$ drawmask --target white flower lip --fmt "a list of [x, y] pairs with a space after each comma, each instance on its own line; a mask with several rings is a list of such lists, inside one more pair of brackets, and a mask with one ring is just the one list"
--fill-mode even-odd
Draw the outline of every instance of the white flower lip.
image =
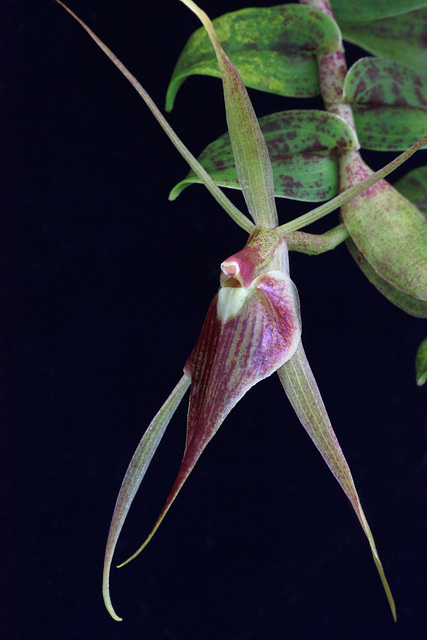
[[227, 287], [222, 287], [218, 293], [217, 310], [217, 316], [221, 323], [225, 323], [234, 318], [240, 311], [246, 300], [249, 291], [243, 287], [237, 287], [233, 288]]

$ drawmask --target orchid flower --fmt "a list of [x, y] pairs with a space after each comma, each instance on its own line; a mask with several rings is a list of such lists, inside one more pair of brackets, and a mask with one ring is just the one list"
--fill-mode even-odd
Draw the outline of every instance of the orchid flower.
[[[190, 388], [186, 443], [182, 462], [175, 482], [154, 527], [140, 548], [121, 566], [137, 556], [153, 536], [205, 448], [232, 409], [249, 389], [263, 379], [277, 372], [284, 389], [299, 419], [350, 501], [368, 540], [393, 616], [396, 621], [396, 609], [370, 529], [362, 508], [350, 470], [333, 430], [302, 345], [298, 293], [290, 277], [287, 244], [317, 242], [298, 230], [335, 209], [382, 178], [418, 149], [427, 139], [421, 140], [389, 165], [315, 210], [285, 225], [279, 226], [274, 197], [273, 175], [268, 151], [249, 97], [237, 71], [221, 47], [209, 17], [190, 0], [180, 0], [197, 15], [206, 29], [216, 54], [223, 81], [227, 122], [240, 185], [252, 220], [236, 208], [213, 181], [173, 131], [141, 85], [115, 56], [84, 23], [61, 2], [56, 0], [76, 19], [137, 90], [171, 140], [196, 174], [234, 221], [250, 234], [245, 247], [222, 262], [220, 269], [220, 287], [209, 308], [199, 339], [184, 368], [184, 374], [145, 432], [131, 460], [119, 493], [113, 515], [106, 548], [103, 581], [103, 596], [108, 611], [115, 620], [122, 620], [115, 611], [110, 598], [109, 577], [115, 547], [131, 504], [168, 424], [186, 392]], [[335, 244], [345, 239], [346, 235], [337, 230], [327, 241]]]

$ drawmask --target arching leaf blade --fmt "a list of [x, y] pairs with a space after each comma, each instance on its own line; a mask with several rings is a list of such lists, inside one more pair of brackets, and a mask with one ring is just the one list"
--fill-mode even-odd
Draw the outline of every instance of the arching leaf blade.
[[393, 61], [381, 58], [371, 57], [365, 57], [358, 60], [349, 70], [346, 77], [344, 87], [344, 98], [347, 102], [363, 105], [370, 105], [407, 106], [417, 108], [426, 108], [427, 94], [427, 80], [425, 76], [417, 73], [405, 66]]
[[351, 20], [339, 22], [344, 39], [363, 48], [376, 56], [389, 59], [409, 67], [419, 74], [425, 73], [427, 66], [427, 43], [425, 37], [427, 30], [427, 8], [423, 8], [396, 16], [361, 22]]
[[427, 337], [421, 343], [418, 348], [415, 361], [416, 377], [417, 385], [422, 386], [427, 380]]
[[[345, 225], [358, 250], [367, 260], [375, 271], [387, 282], [407, 295], [422, 300], [427, 300], [427, 218], [410, 202], [405, 198], [385, 180], [381, 180], [341, 207], [341, 214]], [[342, 191], [359, 183], [374, 172], [362, 161], [358, 152], [350, 151], [342, 154], [340, 171]]]
[[[275, 51], [259, 51], [254, 57], [245, 52], [230, 53], [230, 60], [238, 70], [246, 87], [284, 96], [304, 98], [314, 97], [320, 93], [317, 62], [314, 55], [307, 53], [297, 53], [293, 52], [283, 53]], [[205, 75], [220, 78], [221, 74], [211, 61], [203, 61], [198, 64], [194, 63], [191, 67], [187, 67], [185, 71], [172, 77], [167, 93], [166, 104], [166, 111], [172, 111], [176, 95], [180, 87], [187, 78], [194, 75]]]
[[380, 19], [403, 14], [420, 8], [426, 5], [425, 0], [375, 0], [375, 3], [371, 0], [357, 0], [357, 2], [349, 2], [349, 0], [329, 0], [335, 17], [338, 22], [343, 21], [355, 20], [360, 21]]
[[422, 137], [427, 129], [427, 78], [396, 62], [379, 58], [362, 58], [355, 63], [348, 72], [344, 85], [344, 100], [352, 106], [358, 134], [362, 147], [377, 150], [403, 150]]
[[350, 238], [346, 240], [346, 244], [351, 254], [364, 274], [375, 287], [391, 302], [407, 313], [416, 317], [427, 318], [427, 302], [406, 294], [393, 286], [378, 274], [372, 267], [361, 251], [360, 252], [354, 242]]
[[427, 216], [427, 166], [423, 166], [412, 170], [405, 175], [393, 184], [393, 185], [399, 192], [416, 206]]
[[418, 109], [411, 107], [372, 106], [352, 105], [352, 109], [359, 140], [362, 148], [379, 151], [403, 151], [424, 136], [427, 129], [427, 109]]
[[254, 110], [245, 86], [242, 81], [238, 72], [221, 46], [210, 18], [191, 0], [180, 0], [197, 15], [207, 32], [221, 71], [227, 126], [230, 137], [238, 178], [248, 210], [256, 225], [266, 228], [275, 228], [278, 224], [278, 220], [274, 194], [273, 173], [267, 147]]
[[[340, 32], [335, 22], [328, 16], [308, 7], [295, 4], [264, 8], [249, 8], [225, 14], [212, 22], [225, 51], [238, 70], [245, 86], [281, 95], [299, 97], [310, 97], [319, 94], [318, 71], [316, 53], [338, 50], [342, 45]], [[219, 77], [218, 68], [206, 35], [203, 29], [198, 29], [189, 39], [175, 67], [167, 93], [166, 109], [171, 111], [178, 88], [188, 76], [195, 74], [203, 74]]]
[[[301, 154], [281, 158], [281, 164], [274, 163], [274, 158], [272, 158], [273, 165], [273, 176], [275, 187], [275, 196], [296, 200], [311, 202], [319, 202], [329, 199], [338, 193], [339, 177], [338, 164], [335, 154], [330, 152], [323, 153]], [[240, 189], [234, 164], [218, 170], [209, 172], [210, 176], [218, 186], [227, 188]], [[188, 176], [174, 187], [169, 197], [172, 201], [188, 186], [192, 184], [198, 184], [202, 183], [191, 171]]]
[[[275, 196], [307, 201], [324, 201], [337, 194], [339, 181], [337, 152], [347, 149], [357, 149], [357, 142], [353, 130], [338, 116], [323, 111], [307, 110], [291, 110], [273, 114], [259, 119], [259, 124], [266, 142], [273, 170]], [[236, 173], [229, 135], [225, 134], [211, 144], [203, 151], [198, 160], [219, 187], [240, 188]], [[200, 182], [192, 171], [171, 191], [170, 198], [175, 199], [183, 189], [190, 184]]]

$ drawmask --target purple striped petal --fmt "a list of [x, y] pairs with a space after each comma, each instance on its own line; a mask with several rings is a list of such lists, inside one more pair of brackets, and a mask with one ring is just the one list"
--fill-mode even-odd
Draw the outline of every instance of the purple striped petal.
[[[298, 294], [295, 286], [288, 274], [287, 248], [283, 239], [279, 239], [274, 231], [257, 229], [250, 238], [246, 247], [223, 263], [222, 287], [211, 303], [198, 341], [185, 366], [185, 372], [191, 379], [186, 445], [182, 462], [175, 482], [159, 517], [144, 546], [154, 534], [204, 449], [231, 410], [250, 388], [279, 369], [295, 352], [300, 341], [301, 329]], [[248, 286], [241, 286], [241, 281], [247, 282], [250, 272], [257, 275]]]

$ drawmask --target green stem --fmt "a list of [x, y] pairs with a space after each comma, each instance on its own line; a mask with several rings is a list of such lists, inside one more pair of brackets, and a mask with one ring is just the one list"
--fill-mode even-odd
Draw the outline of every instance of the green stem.
[[285, 237], [289, 251], [295, 251], [311, 255], [318, 255], [331, 250], [335, 248], [349, 237], [349, 233], [344, 225], [341, 224], [320, 235], [296, 231], [291, 233]]

